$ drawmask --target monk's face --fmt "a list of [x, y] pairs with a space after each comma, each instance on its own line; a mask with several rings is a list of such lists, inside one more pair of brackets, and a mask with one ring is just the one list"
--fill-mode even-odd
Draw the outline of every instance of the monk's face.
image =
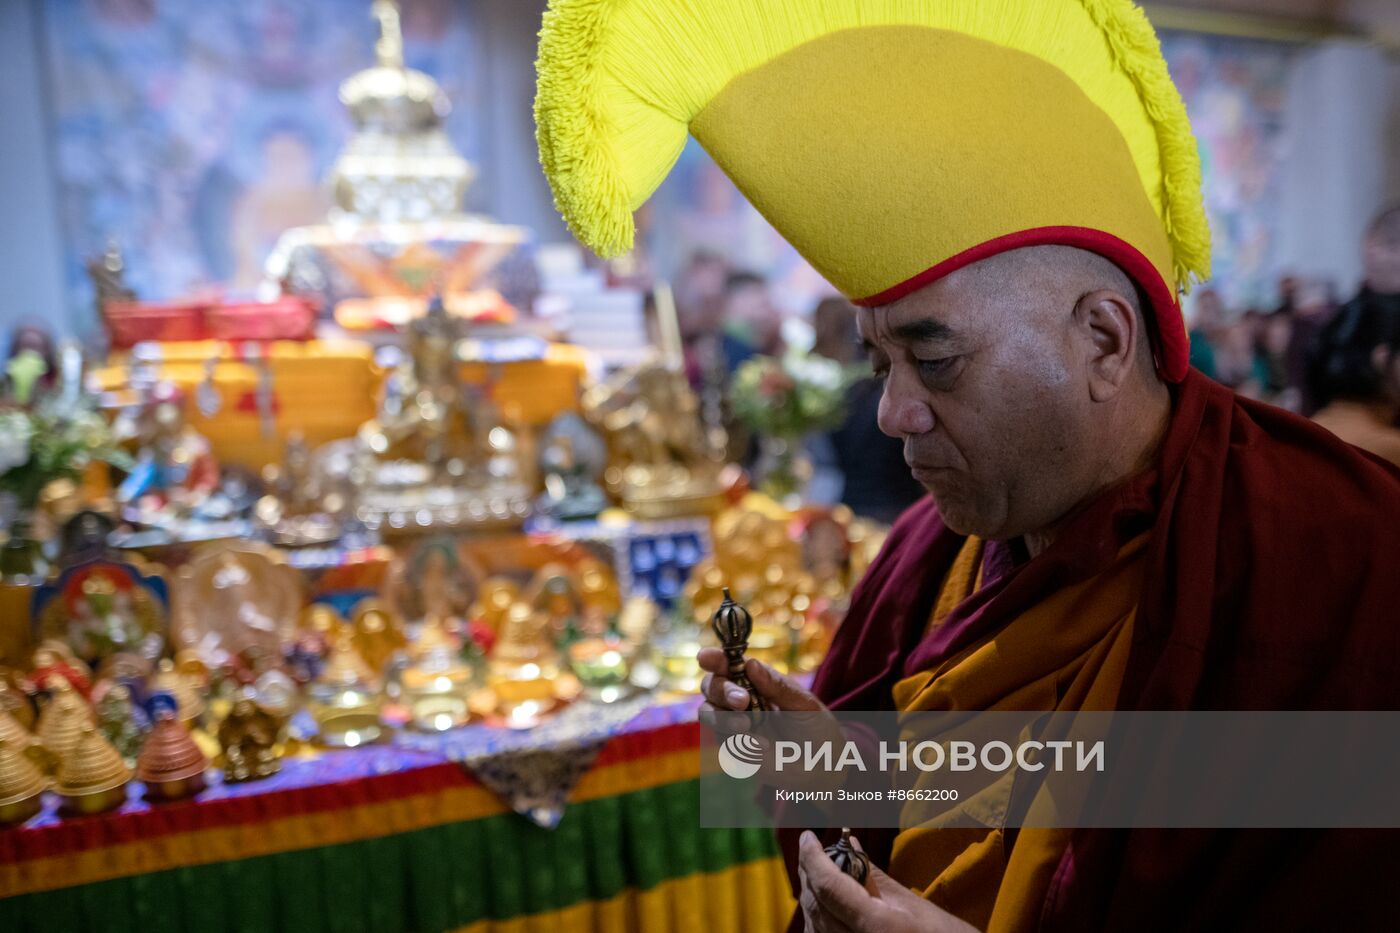
[[1093, 350], [1076, 315], [1076, 302], [1093, 287], [1049, 265], [1059, 256], [1073, 263], [1075, 251], [1052, 247], [1016, 251], [969, 266], [885, 307], [859, 310], [858, 326], [876, 372], [885, 379], [878, 420], [883, 432], [904, 441], [904, 454], [915, 478], [931, 492], [946, 524], [956, 532], [1003, 540], [1047, 528], [1073, 508], [1093, 485], [1095, 470], [1102, 464], [1100, 411], [1085, 386]]

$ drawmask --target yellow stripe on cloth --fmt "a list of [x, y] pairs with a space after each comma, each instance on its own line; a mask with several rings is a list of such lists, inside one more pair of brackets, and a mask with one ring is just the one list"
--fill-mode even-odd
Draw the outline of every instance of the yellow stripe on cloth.
[[[400, 834], [450, 823], [470, 821], [509, 812], [496, 794], [479, 785], [452, 787], [387, 802], [373, 803], [255, 823], [172, 834], [18, 863], [0, 865], [0, 897], [58, 889], [176, 868], [230, 861]], [[699, 778], [699, 754], [694, 747], [597, 768], [585, 774], [569, 798], [572, 804]]]
[[577, 933], [628, 933], [639, 930], [649, 933], [763, 933], [784, 929], [795, 907], [781, 858], [774, 857], [731, 867], [723, 870], [667, 880], [647, 890], [627, 889], [606, 900], [579, 903], [566, 908], [505, 920], [483, 920], [458, 929], [455, 933], [553, 933], [562, 929]]

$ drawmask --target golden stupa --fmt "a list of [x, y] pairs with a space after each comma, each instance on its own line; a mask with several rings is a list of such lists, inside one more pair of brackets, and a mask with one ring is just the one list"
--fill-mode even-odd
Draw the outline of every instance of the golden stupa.
[[268, 277], [289, 291], [315, 295], [334, 308], [336, 321], [352, 331], [402, 325], [425, 313], [433, 295], [440, 295], [449, 313], [509, 315], [509, 307], [488, 281], [492, 269], [528, 239], [527, 231], [463, 212], [464, 195], [476, 169], [456, 151], [443, 126], [450, 104], [439, 85], [428, 74], [406, 67], [398, 4], [392, 0], [374, 0], [371, 9], [380, 26], [375, 65], [350, 77], [340, 87], [340, 97], [356, 126], [351, 138], [333, 166], [328, 181], [335, 203], [326, 224], [290, 229], [280, 237], [264, 268]]
[[0, 735], [0, 825], [23, 822], [38, 813], [41, 807], [41, 794], [48, 786], [48, 782], [40, 771], [28, 757], [25, 745]]
[[117, 750], [91, 725], [84, 727], [76, 744], [61, 762], [55, 782], [55, 790], [61, 798], [65, 811], [82, 814], [99, 813], [120, 806], [126, 799], [126, 787], [132, 776]]

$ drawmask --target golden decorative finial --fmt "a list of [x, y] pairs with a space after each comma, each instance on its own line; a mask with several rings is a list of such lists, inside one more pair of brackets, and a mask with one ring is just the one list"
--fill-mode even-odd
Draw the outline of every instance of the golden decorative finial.
[[370, 12], [379, 22], [381, 34], [375, 45], [377, 62], [380, 67], [402, 68], [404, 64], [402, 35], [400, 13], [396, 0], [374, 0]]

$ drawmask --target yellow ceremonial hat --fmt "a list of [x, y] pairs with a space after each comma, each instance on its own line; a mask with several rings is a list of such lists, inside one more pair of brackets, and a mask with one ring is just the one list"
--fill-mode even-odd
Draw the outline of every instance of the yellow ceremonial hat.
[[674, 165], [689, 133], [697, 139], [754, 205], [826, 279], [859, 305], [884, 305], [965, 265], [1016, 247], [1055, 244], [1089, 249], [1114, 261], [1143, 288], [1155, 318], [1157, 364], [1165, 378], [1178, 381], [1187, 370], [1188, 344], [1178, 298], [1193, 278], [1209, 277], [1210, 237], [1201, 196], [1199, 157], [1181, 97], [1170, 79], [1155, 33], [1139, 8], [1128, 0], [551, 0], [540, 40], [536, 116], [541, 160], [564, 218], [578, 238], [602, 255], [617, 255], [634, 245], [633, 211], [643, 204]]

